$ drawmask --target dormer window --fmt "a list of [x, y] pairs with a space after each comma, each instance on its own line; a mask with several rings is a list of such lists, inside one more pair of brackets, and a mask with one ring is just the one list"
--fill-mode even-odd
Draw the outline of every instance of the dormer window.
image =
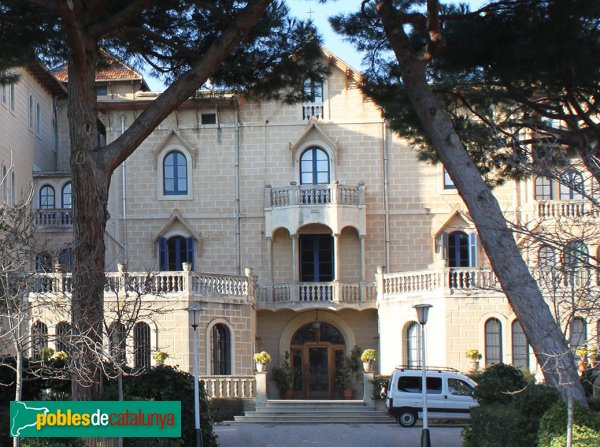
[[311, 118], [322, 119], [324, 118], [324, 87], [323, 82], [310, 79], [306, 79], [304, 82], [304, 93], [302, 117], [303, 120], [307, 120]]

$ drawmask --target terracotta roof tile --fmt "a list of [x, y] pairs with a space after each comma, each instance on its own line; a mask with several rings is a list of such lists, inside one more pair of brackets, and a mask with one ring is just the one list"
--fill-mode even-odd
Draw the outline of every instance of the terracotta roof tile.
[[[143, 76], [115, 58], [105, 54], [105, 60], [101, 67], [96, 71], [96, 81], [134, 80], [142, 80]], [[68, 82], [68, 68], [66, 63], [55, 70], [53, 73], [56, 78], [62, 82]]]

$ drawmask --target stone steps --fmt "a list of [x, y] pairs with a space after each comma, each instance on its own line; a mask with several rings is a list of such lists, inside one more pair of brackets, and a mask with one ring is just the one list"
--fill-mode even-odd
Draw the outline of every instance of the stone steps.
[[363, 401], [336, 400], [268, 400], [265, 407], [259, 408], [255, 411], [247, 411], [244, 416], [235, 416], [235, 423], [246, 423], [279, 424], [283, 425], [294, 424], [394, 424], [395, 420], [387, 414], [385, 410], [376, 410], [372, 407], [366, 406]]

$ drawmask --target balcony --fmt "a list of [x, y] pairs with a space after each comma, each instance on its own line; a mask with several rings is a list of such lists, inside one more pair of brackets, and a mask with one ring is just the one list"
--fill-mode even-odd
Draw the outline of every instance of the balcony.
[[[388, 300], [417, 295], [458, 295], [462, 294], [471, 296], [479, 294], [502, 293], [500, 284], [492, 270], [488, 268], [446, 268], [437, 270], [425, 270], [386, 274], [378, 271], [377, 278], [377, 300]], [[547, 296], [570, 296], [574, 294], [580, 295], [583, 288], [589, 293], [596, 293], [600, 282], [599, 277], [586, 269], [581, 269], [567, 274], [558, 270], [549, 271], [533, 268], [529, 270], [543, 293]]]
[[[106, 272], [105, 296], [108, 297], [124, 293], [137, 293], [151, 297], [159, 296], [166, 299], [194, 301], [201, 298], [204, 302], [225, 300], [232, 303], [250, 303], [254, 301], [255, 279], [252, 275], [251, 269], [248, 269], [248, 275], [240, 276], [205, 273], [197, 273], [189, 271], [169, 272]], [[73, 290], [72, 273], [57, 272], [55, 273], [36, 273], [26, 279], [29, 290], [34, 293], [49, 294], [70, 294]]]
[[360, 234], [364, 234], [366, 217], [365, 204], [365, 188], [362, 183], [355, 186], [342, 185], [336, 182], [329, 184], [292, 185], [283, 187], [275, 187], [267, 186], [265, 190], [265, 213], [267, 221], [267, 230], [282, 227], [287, 228], [293, 235], [300, 226], [310, 223], [319, 223], [329, 226], [334, 232], [346, 226], [352, 226], [358, 229]]
[[581, 218], [598, 218], [600, 215], [600, 210], [589, 201], [579, 200], [574, 200], [554, 201], [551, 200], [547, 201], [538, 201], [535, 217], [539, 219], [566, 218], [574, 219]]
[[72, 208], [58, 208], [56, 209], [39, 209], [35, 211], [34, 224], [37, 228], [71, 228], [73, 224]]
[[322, 305], [337, 308], [375, 308], [376, 300], [375, 285], [368, 283], [342, 283], [334, 281], [332, 282], [296, 282], [276, 284], [272, 288], [261, 288], [257, 294], [257, 302], [260, 308], [267, 308], [312, 307]]

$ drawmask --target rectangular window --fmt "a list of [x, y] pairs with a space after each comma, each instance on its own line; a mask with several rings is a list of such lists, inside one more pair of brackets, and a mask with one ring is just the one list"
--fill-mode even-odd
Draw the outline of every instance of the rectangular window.
[[444, 174], [444, 190], [455, 190], [456, 188], [446, 169], [444, 168], [443, 172]]
[[201, 124], [204, 125], [212, 125], [217, 124], [217, 118], [216, 113], [202, 113], [201, 116]]
[[96, 95], [99, 96], [106, 96], [108, 93], [107, 86], [105, 85], [103, 86], [97, 86], [96, 89]]
[[[402, 392], [413, 393], [422, 393], [422, 382], [421, 377], [413, 376], [401, 376], [398, 380], [398, 390]], [[441, 394], [442, 390], [442, 382], [441, 378], [437, 377], [427, 377], [427, 394]]]
[[11, 84], [9, 90], [9, 94], [10, 110], [14, 112], [15, 110], [15, 88], [14, 84]]

